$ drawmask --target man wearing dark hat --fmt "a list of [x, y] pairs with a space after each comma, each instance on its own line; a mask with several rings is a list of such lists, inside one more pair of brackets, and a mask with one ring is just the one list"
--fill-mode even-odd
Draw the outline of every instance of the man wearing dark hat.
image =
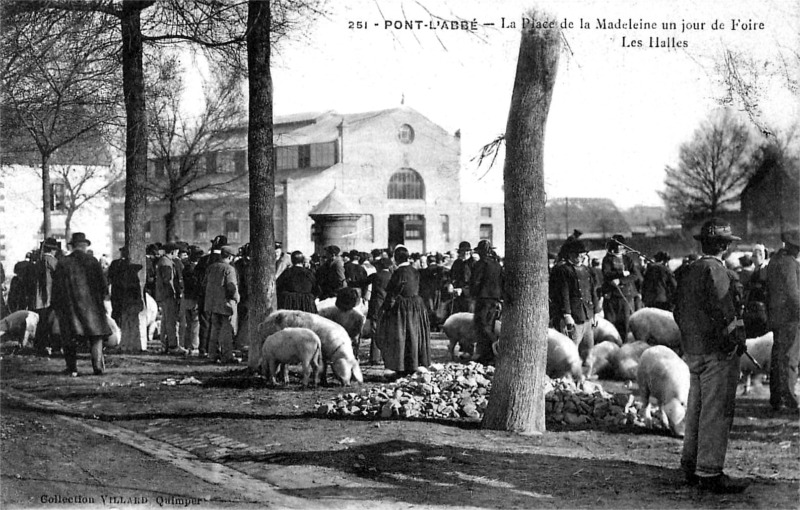
[[156, 263], [156, 274], [155, 299], [161, 309], [162, 316], [161, 325], [163, 353], [176, 352], [185, 354], [186, 350], [178, 344], [178, 325], [180, 321], [179, 312], [183, 289], [182, 280], [182, 264], [178, 265], [177, 259], [180, 246], [173, 242], [169, 242], [164, 247], [164, 255], [159, 258]]
[[75, 378], [78, 374], [77, 365], [77, 341], [88, 341], [91, 346], [91, 356], [94, 375], [102, 375], [105, 370], [103, 351], [103, 342], [112, 334], [107, 318], [104, 300], [108, 293], [108, 288], [100, 263], [86, 252], [90, 243], [83, 232], [75, 232], [71, 239], [72, 253], [60, 261], [53, 274], [52, 295], [51, 303], [58, 318], [62, 339], [62, 346], [67, 367], [66, 372]]
[[[127, 245], [119, 248], [120, 258], [113, 260], [109, 266], [108, 273], [108, 282], [111, 288], [110, 297], [112, 309], [111, 316], [122, 329], [138, 330], [138, 316], [130, 314], [123, 314], [123, 311], [140, 313], [144, 308], [144, 295], [140, 285], [138, 274], [143, 266], [139, 264], [130, 263]], [[133, 345], [124, 345], [123, 350], [129, 347], [136, 351], [141, 350], [142, 346], [140, 342]], [[136, 324], [124, 324], [124, 321], [136, 320]]]
[[562, 246], [559, 252], [565, 260], [553, 268], [549, 283], [550, 311], [551, 323], [554, 328], [563, 332], [573, 340], [578, 347], [584, 366], [584, 371], [587, 375], [591, 374], [591, 359], [589, 355], [594, 343], [594, 327], [597, 323], [597, 315], [600, 311], [599, 299], [595, 291], [596, 285], [594, 272], [582, 263], [582, 259], [588, 251], [583, 242], [572, 236]]
[[604, 257], [601, 265], [604, 279], [602, 287], [604, 317], [614, 325], [623, 340], [627, 338], [628, 328], [628, 321], [635, 308], [635, 301], [638, 294], [637, 286], [642, 278], [632, 259], [626, 255], [623, 246], [625, 239], [621, 234], [615, 234], [607, 244], [607, 253]]
[[344, 264], [345, 277], [348, 287], [357, 289], [359, 293], [359, 297], [364, 297], [366, 294], [368, 284], [367, 279], [367, 271], [362, 265], [361, 253], [354, 249], [349, 252], [349, 261]]
[[453, 306], [452, 313], [467, 312], [474, 313], [474, 301], [470, 294], [469, 285], [475, 260], [472, 257], [472, 249], [470, 243], [466, 241], [459, 242], [457, 253], [459, 255], [450, 268], [450, 276], [455, 296], [453, 300]]
[[800, 362], [800, 263], [797, 258], [800, 253], [800, 231], [794, 230], [781, 235], [785, 246], [773, 256], [766, 268], [767, 298], [769, 326], [773, 333], [774, 340], [771, 358], [770, 389], [770, 406], [779, 413], [784, 407], [796, 416], [798, 411], [798, 401], [795, 390]]
[[231, 246], [223, 246], [219, 248], [220, 254], [220, 260], [209, 267], [205, 279], [205, 299], [204, 308], [209, 315], [211, 324], [208, 351], [211, 362], [224, 363], [241, 362], [235, 355], [233, 342], [237, 331], [237, 305], [240, 299], [238, 288], [238, 282], [235, 269], [232, 264], [233, 259], [236, 254]]
[[474, 265], [469, 283], [470, 294], [475, 299], [473, 322], [473, 328], [476, 333], [476, 350], [474, 358], [477, 362], [485, 364], [495, 361], [492, 345], [496, 339], [494, 332], [495, 323], [500, 317], [504, 283], [502, 269], [493, 252], [491, 244], [488, 240], [481, 240], [475, 250], [480, 258]]
[[729, 434], [733, 422], [736, 390], [739, 377], [739, 358], [746, 351], [743, 323], [737, 309], [735, 282], [722, 260], [732, 241], [741, 239], [732, 234], [730, 224], [719, 219], [711, 219], [703, 224], [700, 234], [694, 236], [701, 244], [703, 256], [688, 267], [678, 283], [674, 316], [681, 332], [681, 344], [685, 359], [690, 371], [690, 387], [685, 422], [685, 434], [681, 464], [688, 483], [716, 493], [740, 493], [750, 484], [747, 480], [733, 479], [723, 473]]
[[54, 349], [60, 348], [58, 322], [51, 308], [52, 286], [53, 275], [58, 263], [55, 254], [61, 248], [59, 243], [54, 237], [48, 237], [42, 244], [40, 258], [33, 263], [31, 274], [34, 277], [32, 299], [28, 307], [39, 315], [39, 322], [34, 343], [37, 350], [40, 354], [49, 354]]
[[642, 299], [645, 306], [658, 308], [672, 312], [672, 305], [674, 294], [677, 284], [674, 275], [667, 265], [670, 259], [669, 254], [663, 250], [655, 254], [653, 263], [648, 264], [644, 274], [642, 285]]
[[332, 245], [325, 248], [322, 263], [317, 271], [316, 278], [321, 292], [319, 299], [321, 300], [336, 296], [339, 290], [347, 286], [343, 260], [339, 257], [340, 249], [338, 246]]
[[[211, 242], [209, 253], [201, 256], [195, 268], [196, 278], [201, 282], [204, 282], [208, 268], [215, 263], [219, 262], [221, 253], [220, 248], [227, 245], [228, 241], [226, 235], [217, 235]], [[210, 316], [205, 310], [205, 286], [201, 283], [200, 288], [200, 295], [198, 296], [199, 310], [199, 353], [200, 357], [208, 357], [208, 345], [211, 327]]]

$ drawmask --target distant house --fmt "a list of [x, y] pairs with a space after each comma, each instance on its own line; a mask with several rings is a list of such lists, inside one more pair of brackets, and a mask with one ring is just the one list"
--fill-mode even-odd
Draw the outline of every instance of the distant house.
[[[402, 106], [386, 110], [349, 114], [317, 112], [275, 117], [274, 126], [276, 203], [274, 213], [275, 239], [291, 250], [300, 250], [307, 254], [318, 252], [321, 244], [333, 242], [343, 248], [366, 251], [375, 247], [392, 247], [402, 243], [414, 252], [454, 250], [462, 239], [475, 244], [482, 239], [490, 239], [502, 254], [504, 243], [504, 211], [501, 203], [462, 203], [460, 191], [461, 133], [449, 133], [412, 108]], [[211, 239], [220, 234], [226, 235], [231, 245], [236, 246], [249, 242], [249, 224], [247, 164], [247, 126], [215, 135], [222, 141], [217, 149], [201, 158], [206, 181], [213, 182], [237, 176], [225, 192], [203, 192], [180, 204], [176, 235], [179, 239], [207, 249]], [[169, 205], [162, 201], [148, 202], [146, 229], [147, 242], [165, 241], [164, 217]], [[113, 218], [114, 242], [120, 246], [124, 241], [123, 203], [115, 203]], [[151, 161], [149, 172], [152, 179], [164, 178], [158, 161]], [[341, 217], [342, 222], [325, 221], [332, 217]]]
[[631, 235], [631, 227], [611, 199], [601, 198], [570, 198], [558, 198], [547, 200], [546, 207], [547, 240], [562, 241], [576, 229], [582, 231], [584, 239], [604, 240], [618, 233], [627, 236]]
[[796, 166], [785, 167], [780, 165], [762, 167], [750, 180], [741, 193], [741, 209], [746, 235], [755, 236], [779, 235], [782, 231], [800, 228], [800, 167]]
[[[0, 158], [0, 227], [0, 260], [4, 265], [8, 277], [13, 276], [8, 270], [17, 261], [24, 259], [26, 253], [38, 248], [43, 236], [41, 157], [38, 153], [29, 151], [3, 151]], [[108, 147], [96, 140], [55, 151], [49, 160], [50, 168], [51, 233], [66, 249], [66, 221], [68, 202], [67, 184], [60, 176], [62, 170], [67, 169], [79, 176], [87, 167], [96, 167], [97, 173], [89, 187], [96, 188], [105, 185], [113, 163]], [[108, 218], [109, 201], [103, 197], [97, 197], [77, 210], [71, 220], [71, 231], [83, 231], [92, 242], [92, 248], [96, 256], [104, 254], [111, 255], [109, 239], [111, 228]]]

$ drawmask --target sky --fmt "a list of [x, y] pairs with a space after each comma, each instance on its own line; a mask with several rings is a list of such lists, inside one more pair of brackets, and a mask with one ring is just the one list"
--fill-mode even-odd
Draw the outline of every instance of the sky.
[[[724, 47], [744, 52], [754, 58], [772, 58], [780, 47], [798, 43], [800, 3], [795, 0], [723, 1], [654, 0], [640, 1], [604, 0], [481, 1], [475, 0], [352, 0], [329, 3], [330, 15], [313, 22], [298, 39], [283, 44], [273, 62], [274, 110], [276, 115], [313, 111], [359, 112], [398, 107], [401, 100], [450, 132], [462, 131], [462, 198], [471, 201], [502, 201], [502, 156], [491, 169], [474, 161], [483, 146], [505, 132], [519, 48], [521, 18], [534, 4], [575, 25], [563, 31], [570, 48], [562, 53], [547, 125], [545, 148], [545, 178], [548, 197], [607, 197], [623, 208], [639, 205], [662, 205], [656, 192], [663, 187], [665, 165], [676, 165], [679, 148], [715, 107], [722, 93], [714, 67]], [[761, 105], [766, 120], [781, 128], [800, 117], [798, 100], [779, 89], [767, 93]], [[430, 29], [431, 14], [447, 20], [477, 21], [478, 31]], [[598, 20], [655, 23], [656, 29], [600, 29]], [[687, 48], [649, 48], [649, 37], [670, 38], [687, 43]], [[394, 21], [419, 20], [422, 26], [413, 29], [395, 28]], [[663, 22], [675, 22], [676, 30], [662, 28]], [[642, 40], [643, 47], [628, 47], [632, 40]], [[712, 29], [715, 20], [725, 24], [725, 29]], [[500, 28], [504, 17], [506, 26], [516, 21], [516, 28]], [[691, 23], [692, 29], [682, 31], [683, 22]], [[586, 29], [579, 28], [581, 18], [590, 26]], [[736, 30], [731, 30], [732, 20], [740, 20]], [[355, 28], [362, 21], [367, 28]]]

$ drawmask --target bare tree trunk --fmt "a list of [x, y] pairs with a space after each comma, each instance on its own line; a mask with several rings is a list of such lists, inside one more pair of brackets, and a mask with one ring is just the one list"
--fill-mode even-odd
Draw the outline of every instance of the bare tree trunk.
[[273, 94], [270, 64], [270, 2], [248, 0], [248, 27], [247, 40], [249, 87], [249, 117], [248, 146], [250, 241], [252, 261], [248, 281], [250, 292], [249, 314], [250, 328], [248, 364], [251, 369], [256, 370], [261, 353], [257, 326], [271, 313], [275, 287], [275, 261], [273, 213], [275, 202], [275, 186], [273, 162], [273, 111], [272, 104]]
[[52, 229], [51, 222], [51, 209], [52, 205], [50, 172], [49, 163], [50, 154], [42, 154], [42, 163], [41, 167], [42, 173], [42, 186], [43, 220], [42, 227], [43, 237], [46, 238], [51, 236]]
[[[143, 61], [143, 45], [141, 29], [141, 11], [153, 2], [140, 2], [133, 0], [123, 0], [121, 17], [123, 88], [126, 112], [126, 175], [125, 198], [125, 238], [131, 263], [140, 264], [143, 269], [139, 271], [140, 288], [144, 289], [145, 267], [145, 190], [147, 147], [147, 133]], [[121, 343], [128, 350], [137, 350], [145, 331], [140, 316], [140, 310], [129, 309], [124, 310], [120, 327], [122, 331]]]
[[[547, 354], [548, 300], [548, 273], [545, 222], [545, 200], [543, 158], [545, 127], [557, 71], [561, 44], [560, 30], [554, 29], [523, 30], [511, 104], [506, 131], [506, 157], [504, 172], [506, 243], [505, 275], [506, 287], [506, 301], [504, 306], [499, 361], [492, 386], [491, 396], [483, 421], [483, 428], [512, 431], [527, 434], [545, 432], [544, 378]], [[530, 12], [531, 19], [556, 19], [545, 12]]]
[[68, 242], [71, 238], [72, 231], [71, 230], [71, 221], [73, 217], [75, 211], [72, 207], [68, 207], [65, 219], [65, 238]]
[[165, 242], [175, 241], [177, 239], [176, 234], [176, 221], [178, 213], [178, 199], [172, 194], [169, 199], [169, 208], [165, 218], [166, 236]]

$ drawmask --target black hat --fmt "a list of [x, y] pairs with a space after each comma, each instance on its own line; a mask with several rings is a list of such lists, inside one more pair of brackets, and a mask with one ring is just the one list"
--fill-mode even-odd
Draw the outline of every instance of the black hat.
[[331, 245], [327, 247], [326, 246], [325, 250], [328, 254], [333, 255], [338, 255], [340, 252], [340, 248], [335, 245]]
[[281, 249], [282, 247], [282, 242], [280, 241], [276, 241], [274, 244], [275, 249]]
[[668, 253], [664, 251], [659, 251], [654, 255], [654, 259], [656, 262], [660, 262], [665, 263], [669, 261], [670, 257]]
[[43, 248], [48, 249], [60, 249], [61, 245], [59, 241], [58, 241], [53, 237], [49, 237], [44, 240], [43, 244]]
[[478, 244], [475, 251], [476, 251], [480, 253], [490, 253], [492, 249], [491, 242], [487, 240], [481, 240]]
[[781, 240], [786, 243], [796, 246], [800, 246], [800, 230], [794, 229], [795, 230], [788, 231], [781, 234]]
[[699, 234], [692, 236], [697, 240], [717, 239], [727, 241], [737, 241], [742, 239], [732, 234], [731, 226], [728, 222], [718, 218], [712, 218], [704, 223]]
[[163, 247], [163, 248], [166, 252], [170, 252], [181, 249], [177, 242], [167, 242]]
[[459, 243], [458, 250], [460, 252], [472, 251], [471, 245], [468, 241], [463, 241]]
[[218, 235], [211, 241], [212, 247], [216, 247], [218, 248], [222, 246], [224, 246], [228, 244], [228, 240], [226, 236], [224, 235]]
[[87, 245], [91, 245], [91, 243], [86, 237], [85, 233], [78, 232], [73, 233], [70, 241], [68, 244], [74, 247], [77, 243], [86, 243]]
[[574, 229], [572, 234], [572, 238], [573, 237], [576, 239], [580, 238], [583, 234], [583, 232], [577, 229]]
[[575, 238], [571, 238], [566, 240], [562, 246], [561, 251], [565, 254], [577, 254], [584, 253], [588, 252], [583, 241]]

